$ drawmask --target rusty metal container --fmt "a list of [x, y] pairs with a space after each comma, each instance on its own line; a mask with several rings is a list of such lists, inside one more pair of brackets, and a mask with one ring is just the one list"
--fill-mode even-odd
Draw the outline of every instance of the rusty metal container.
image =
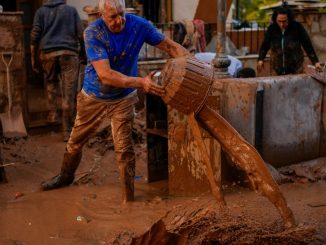
[[213, 82], [214, 71], [212, 67], [193, 58], [181, 57], [183, 58], [178, 58], [169, 60], [162, 71], [160, 79], [162, 84], [165, 88], [166, 92], [162, 98], [168, 105], [188, 115], [193, 112], [198, 113], [205, 102]]

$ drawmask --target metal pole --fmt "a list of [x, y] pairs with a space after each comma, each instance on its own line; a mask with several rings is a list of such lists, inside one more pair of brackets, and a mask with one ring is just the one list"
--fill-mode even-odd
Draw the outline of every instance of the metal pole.
[[229, 77], [228, 68], [231, 62], [225, 53], [226, 28], [226, 0], [217, 0], [217, 36], [216, 51], [216, 55], [213, 61], [213, 64], [215, 68], [215, 73], [217, 77]]

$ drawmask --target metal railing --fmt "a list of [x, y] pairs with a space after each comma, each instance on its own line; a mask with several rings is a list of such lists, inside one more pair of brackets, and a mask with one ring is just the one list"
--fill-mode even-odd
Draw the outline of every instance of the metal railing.
[[[260, 24], [253, 23], [249, 23], [248, 27], [239, 28], [235, 27], [232, 23], [226, 23], [226, 32], [227, 36], [232, 42], [235, 46], [236, 49], [240, 49], [246, 46], [247, 54], [257, 54], [264, 37], [268, 23], [258, 23]], [[140, 60], [152, 60], [166, 58], [166, 54], [155, 48], [149, 45], [145, 44], [142, 49], [140, 55]], [[156, 23], [155, 26], [163, 33], [167, 36], [173, 39], [174, 23]], [[207, 44], [209, 43], [214, 35], [216, 35], [216, 24], [205, 24], [205, 33]], [[211, 52], [215, 52], [215, 50], [211, 50]]]
[[240, 29], [238, 28], [234, 28], [232, 24], [229, 24], [229, 27], [226, 32], [228, 36], [235, 45], [237, 49], [240, 49], [247, 46], [249, 54], [257, 54], [259, 51], [259, 49], [264, 38], [265, 33], [268, 25], [268, 23], [261, 23], [260, 25], [252, 23], [251, 23], [246, 27], [244, 27]]

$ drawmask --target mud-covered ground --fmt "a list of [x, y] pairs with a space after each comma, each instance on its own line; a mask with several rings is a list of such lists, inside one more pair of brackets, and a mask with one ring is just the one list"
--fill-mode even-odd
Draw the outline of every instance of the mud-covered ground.
[[144, 143], [136, 145], [137, 163], [135, 191], [136, 201], [125, 205], [121, 205], [118, 172], [112, 145], [93, 139], [84, 149], [82, 162], [76, 176], [80, 185], [42, 193], [38, 190], [40, 182], [55, 175], [59, 170], [65, 146], [59, 133], [51, 132], [46, 134], [30, 136], [26, 139], [2, 141], [2, 152], [8, 183], [0, 185], [0, 244], [159, 244], [326, 244], [326, 184], [324, 180], [314, 183], [291, 183], [282, 185], [281, 189], [300, 226], [296, 228], [284, 231], [280, 217], [272, 204], [260, 195], [242, 187], [231, 185], [224, 192], [229, 210], [225, 214], [219, 210], [213, 197], [206, 193], [199, 197], [173, 197], [168, 194], [167, 181], [146, 184], [146, 147]]

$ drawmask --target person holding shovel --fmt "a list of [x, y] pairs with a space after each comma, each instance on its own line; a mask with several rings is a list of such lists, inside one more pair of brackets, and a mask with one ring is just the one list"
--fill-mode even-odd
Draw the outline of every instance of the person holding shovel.
[[104, 118], [108, 116], [111, 120], [112, 133], [122, 189], [122, 203], [134, 200], [135, 155], [132, 140], [132, 126], [134, 115], [134, 106], [138, 99], [136, 89], [141, 88], [152, 94], [160, 96], [164, 94], [164, 89], [152, 81], [153, 72], [143, 78], [137, 76], [137, 63], [140, 50], [145, 42], [166, 52], [173, 57], [181, 57], [189, 54], [187, 50], [161, 33], [148, 21], [140, 17], [125, 12], [125, 0], [99, 0], [100, 18], [89, 25], [84, 32], [85, 46], [87, 57], [87, 65], [85, 72], [83, 87], [77, 98], [77, 114], [74, 126], [66, 147], [60, 174], [42, 184], [42, 190], [50, 190], [70, 185], [74, 181], [75, 172], [81, 160], [83, 146], [100, 125]]
[[48, 0], [36, 12], [34, 19], [33, 27], [31, 33], [31, 59], [32, 67], [35, 72], [39, 72], [36, 56], [38, 51], [40, 51], [40, 61], [44, 72], [48, 101], [50, 108], [48, 116], [48, 123], [57, 123], [57, 116], [58, 91], [61, 91], [62, 101], [62, 117], [63, 139], [66, 142], [69, 138], [75, 117], [76, 107], [75, 103], [77, 90], [79, 69], [79, 56], [82, 52], [83, 46], [82, 24], [79, 16], [75, 8], [66, 4], [64, 0]]

